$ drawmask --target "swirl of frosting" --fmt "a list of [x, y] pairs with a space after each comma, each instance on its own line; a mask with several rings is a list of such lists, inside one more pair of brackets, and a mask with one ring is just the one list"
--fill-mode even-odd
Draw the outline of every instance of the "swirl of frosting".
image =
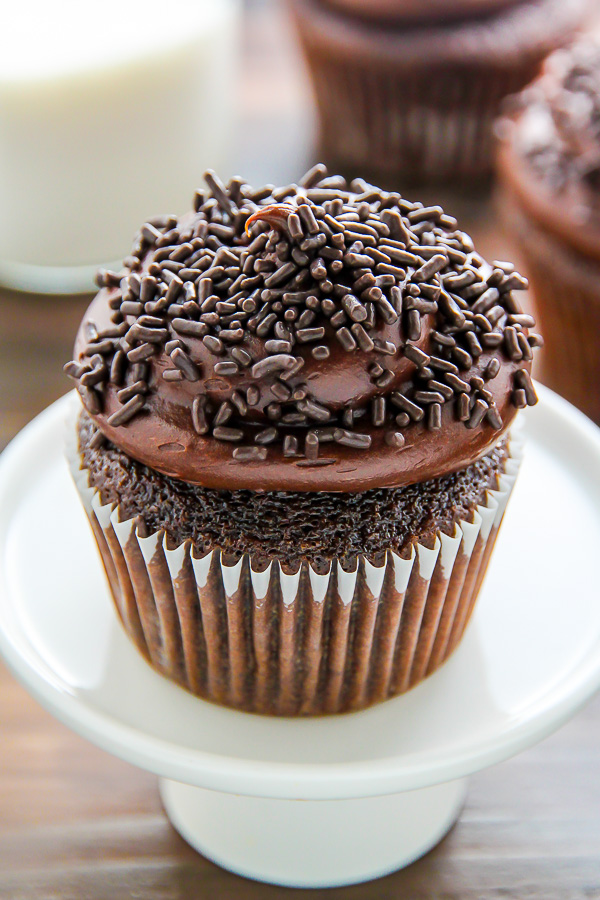
[[365, 18], [378, 19], [402, 23], [433, 21], [446, 21], [492, 14], [506, 7], [522, 2], [522, 0], [456, 0], [450, 3], [446, 0], [429, 0], [425, 3], [421, 0], [371, 0], [367, 3], [362, 0], [327, 0], [331, 5], [345, 11]]
[[226, 187], [212, 171], [205, 175], [209, 191], [196, 193], [194, 211], [180, 218], [165, 216], [144, 223], [121, 273], [102, 271], [98, 277], [100, 288], [79, 329], [73, 361], [65, 367], [98, 429], [97, 442], [107, 438], [135, 459], [181, 480], [216, 488], [264, 490], [356, 490], [418, 482], [465, 467], [488, 452], [506, 431], [518, 408], [536, 402], [529, 371], [538, 336], [528, 334], [534, 320], [523, 313], [513, 292], [527, 286], [509, 263], [487, 265], [454, 220], [438, 206], [423, 206], [357, 179], [350, 183], [317, 165], [298, 184], [254, 189], [236, 177]]
[[532, 77], [544, 57], [573, 38], [589, 11], [589, 0], [448, 0], [293, 0], [292, 9], [312, 47], [312, 53], [324, 53], [332, 62], [337, 58], [358, 71], [370, 61], [376, 66], [393, 65], [397, 78], [413, 83], [416, 72], [430, 71], [430, 78], [455, 77], [455, 71], [447, 72], [446, 66], [456, 66], [461, 73], [471, 65], [484, 66], [486, 72], [500, 74], [530, 71]]

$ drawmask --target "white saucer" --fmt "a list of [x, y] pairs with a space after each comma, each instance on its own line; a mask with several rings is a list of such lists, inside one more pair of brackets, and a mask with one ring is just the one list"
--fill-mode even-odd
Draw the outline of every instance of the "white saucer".
[[[169, 779], [162, 786], [163, 799], [175, 826], [198, 848], [221, 863], [251, 877], [299, 886], [346, 884], [382, 874], [415, 859], [432, 846], [455, 820], [464, 794], [463, 777], [526, 748], [558, 727], [600, 687], [600, 592], [596, 567], [600, 543], [600, 430], [558, 396], [540, 386], [540, 404], [526, 413], [528, 438], [523, 465], [472, 624], [457, 652], [438, 672], [404, 696], [360, 713], [306, 720], [266, 718], [232, 711], [198, 700], [152, 671], [126, 638], [113, 611], [94, 542], [63, 457], [63, 424], [70, 398], [63, 398], [27, 426], [0, 458], [0, 650], [12, 670], [44, 706], [79, 733], [118, 756]], [[296, 805], [289, 800], [321, 801]]]

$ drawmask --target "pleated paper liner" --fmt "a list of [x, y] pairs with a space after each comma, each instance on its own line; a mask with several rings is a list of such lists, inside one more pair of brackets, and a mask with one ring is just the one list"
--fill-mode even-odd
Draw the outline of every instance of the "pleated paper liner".
[[142, 538], [137, 519], [122, 520], [118, 505], [103, 504], [99, 492], [90, 486], [72, 437], [68, 453], [74, 479], [95, 535], [114, 601], [126, 632], [152, 666], [199, 697], [242, 710], [277, 715], [320, 715], [360, 709], [407, 691], [440, 666], [455, 649], [467, 625], [518, 470], [521, 453], [520, 439], [511, 439], [510, 452], [496, 490], [490, 490], [469, 521], [458, 522], [452, 536], [440, 532], [429, 547], [417, 543], [404, 558], [390, 549], [380, 567], [361, 556], [352, 572], [332, 560], [328, 573], [319, 575], [306, 561], [293, 573], [284, 570], [275, 559], [261, 571], [247, 554], [232, 562], [216, 549], [200, 558], [195, 557], [189, 541], [168, 550], [163, 531]]
[[[399, 178], [402, 182], [465, 181], [486, 177], [492, 169], [493, 147], [492, 127], [504, 98], [519, 91], [534, 78], [544, 57], [551, 48], [541, 44], [535, 52], [532, 47], [518, 59], [511, 48], [510, 62], [489, 60], [445, 62], [426, 55], [421, 59], [404, 60], [400, 48], [407, 40], [406, 31], [401, 32], [397, 59], [387, 59], [378, 51], [377, 32], [360, 25], [351, 16], [337, 15], [334, 30], [340, 34], [332, 36], [327, 25], [304, 0], [291, 0], [291, 5], [312, 80], [319, 115], [320, 153], [324, 160], [351, 173], [368, 173], [385, 180]], [[361, 37], [354, 48], [355, 33], [359, 28]], [[575, 10], [573, 26], [581, 14]], [[370, 40], [372, 45], [367, 51], [365, 44]]]
[[385, 179], [399, 178], [408, 183], [482, 178], [490, 173], [492, 156], [492, 128], [503, 98], [523, 87], [526, 81], [520, 73], [506, 72], [481, 73], [478, 77], [474, 72], [417, 70], [405, 73], [388, 68], [338, 60], [328, 61], [320, 55], [308, 56], [315, 85], [320, 125], [320, 154], [324, 159], [349, 171], [368, 171]]

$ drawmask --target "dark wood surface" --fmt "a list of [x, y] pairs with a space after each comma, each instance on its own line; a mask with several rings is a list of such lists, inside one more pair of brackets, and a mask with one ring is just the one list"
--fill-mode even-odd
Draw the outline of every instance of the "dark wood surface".
[[[192, 851], [169, 825], [160, 804], [155, 777], [119, 761], [76, 736], [52, 718], [0, 666], [0, 899], [7, 900], [107, 900], [114, 897], [147, 900], [290, 898], [304, 892], [255, 884], [225, 872]], [[353, 900], [508, 900], [600, 900], [600, 697], [558, 733], [535, 748], [472, 778], [467, 804], [458, 824], [433, 852], [405, 870], [366, 885], [328, 891], [305, 892], [306, 896]], [[252, 4], [246, 27], [239, 135], [236, 145], [236, 168], [254, 181], [296, 178], [311, 156], [311, 117], [306, 83], [281, 11], [271, 1]], [[0, 291], [0, 447], [4, 445], [24, 424], [70, 387], [60, 370], [69, 353], [73, 336], [89, 297], [47, 298]], [[484, 253], [500, 258], [511, 250], [498, 229], [493, 208], [486, 199], [457, 199], [454, 204]]]

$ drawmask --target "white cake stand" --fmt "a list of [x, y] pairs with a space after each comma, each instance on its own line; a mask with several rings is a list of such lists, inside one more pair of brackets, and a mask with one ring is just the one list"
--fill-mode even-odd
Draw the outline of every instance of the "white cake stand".
[[92, 538], [63, 459], [63, 427], [68, 397], [53, 405], [23, 431], [0, 459], [0, 651], [15, 674], [47, 709], [79, 733], [125, 760], [158, 774], [165, 808], [176, 829], [200, 852], [227, 868], [250, 877], [279, 884], [308, 887], [343, 885], [374, 878], [411, 863], [438, 842], [457, 818], [465, 795], [465, 777], [533, 745], [569, 718], [600, 687], [600, 594], [596, 567], [600, 545], [600, 431], [562, 399], [541, 388], [541, 403], [527, 414], [529, 438], [522, 470], [474, 619], [459, 650], [439, 671], [406, 695], [361, 713], [307, 720], [266, 718], [227, 710], [196, 699], [150, 669], [124, 635], [114, 613]]

